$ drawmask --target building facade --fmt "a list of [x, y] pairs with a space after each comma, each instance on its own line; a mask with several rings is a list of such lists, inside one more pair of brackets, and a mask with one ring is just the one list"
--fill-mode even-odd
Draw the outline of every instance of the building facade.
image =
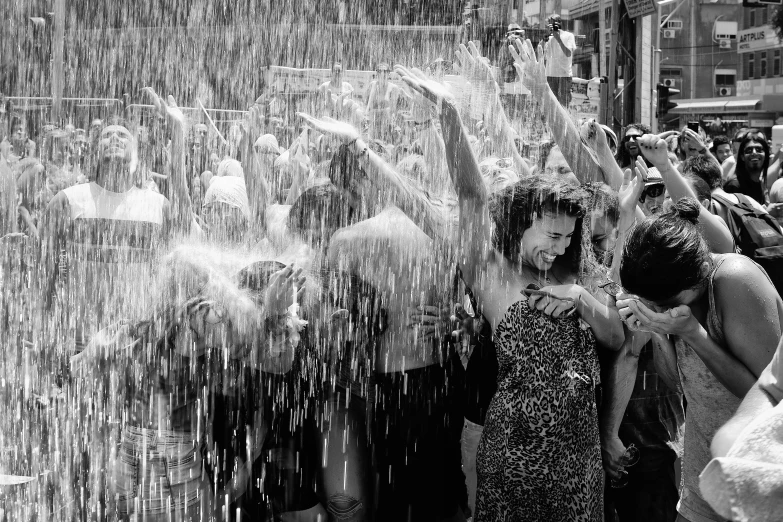
[[768, 134], [774, 124], [783, 124], [783, 70], [782, 55], [783, 43], [779, 40], [771, 22], [774, 8], [770, 6], [744, 9], [738, 39], [738, 55], [740, 59], [739, 79], [737, 83], [737, 94], [757, 101], [753, 111], [748, 114], [748, 126], [764, 129]]

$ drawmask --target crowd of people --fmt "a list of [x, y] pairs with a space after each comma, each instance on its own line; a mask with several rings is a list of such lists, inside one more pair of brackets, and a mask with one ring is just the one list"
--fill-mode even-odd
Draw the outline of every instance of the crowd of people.
[[0, 146], [0, 230], [2, 253], [3, 430], [0, 469], [6, 476], [28, 476], [46, 487], [6, 490], [3, 508], [11, 521], [32, 515], [54, 520], [507, 521], [670, 521], [777, 520], [780, 504], [781, 354], [783, 249], [781, 160], [758, 129], [741, 129], [731, 139], [691, 128], [657, 134], [644, 124], [630, 124], [618, 134], [593, 120], [577, 121], [568, 111], [573, 40], [552, 17], [552, 36], [538, 50], [521, 37], [508, 40], [517, 77], [530, 92], [524, 111], [510, 110], [491, 66], [472, 42], [456, 51], [462, 90], [445, 81], [441, 65], [422, 70], [383, 63], [363, 97], [343, 77], [343, 65], [335, 62], [310, 111], [289, 122], [279, 96], [259, 96], [227, 139], [215, 140], [212, 122], [190, 121], [172, 98], [144, 89], [151, 108], [143, 117], [106, 117], [83, 129], [68, 125], [46, 127], [35, 141], [26, 134], [23, 120], [12, 116]]

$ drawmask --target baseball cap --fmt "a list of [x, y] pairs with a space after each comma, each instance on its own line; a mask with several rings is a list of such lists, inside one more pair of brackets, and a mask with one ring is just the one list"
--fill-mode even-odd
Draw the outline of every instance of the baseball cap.
[[647, 175], [644, 180], [645, 186], [648, 186], [658, 184], [664, 184], [663, 178], [658, 169], [654, 167], [649, 167]]

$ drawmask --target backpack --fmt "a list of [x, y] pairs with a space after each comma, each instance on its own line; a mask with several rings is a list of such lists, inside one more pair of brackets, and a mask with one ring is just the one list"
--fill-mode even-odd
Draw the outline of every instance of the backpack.
[[742, 254], [752, 259], [764, 268], [777, 290], [779, 294], [783, 295], [783, 234], [775, 218], [770, 215], [755, 208], [746, 195], [734, 193], [740, 204], [735, 204], [721, 196], [713, 195], [712, 197], [726, 207], [729, 219], [728, 226]]

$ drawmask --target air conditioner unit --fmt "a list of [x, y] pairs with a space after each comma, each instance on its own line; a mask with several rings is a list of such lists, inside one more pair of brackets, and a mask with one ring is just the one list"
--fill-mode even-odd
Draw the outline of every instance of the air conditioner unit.
[[676, 88], [677, 86], [677, 81], [674, 79], [668, 78], [666, 78], [662, 80], [663, 85], [667, 87]]
[[722, 39], [720, 40], [719, 41], [719, 45], [720, 49], [732, 49], [731, 40], [726, 39]]
[[732, 94], [733, 89], [730, 87], [722, 87], [718, 88], [718, 95], [721, 96], [731, 96]]
[[672, 29], [667, 29], [663, 30], [663, 38], [670, 39], [672, 39], [676, 37], [676, 31]]

